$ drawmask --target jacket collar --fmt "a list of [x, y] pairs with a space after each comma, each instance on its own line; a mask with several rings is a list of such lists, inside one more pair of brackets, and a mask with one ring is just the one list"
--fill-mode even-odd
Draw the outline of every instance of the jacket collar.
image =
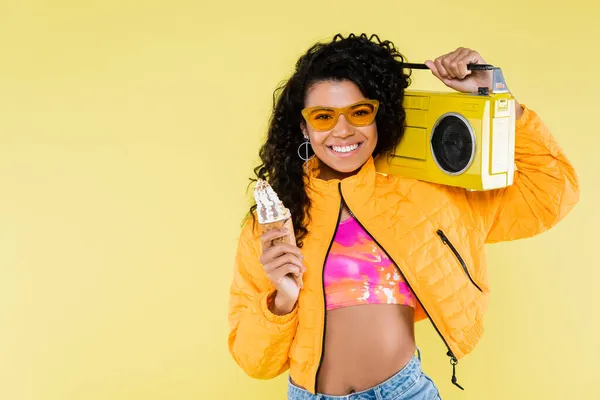
[[308, 173], [305, 179], [305, 183], [308, 189], [309, 195], [314, 201], [315, 195], [319, 196], [339, 198], [340, 194], [340, 185], [345, 200], [349, 203], [360, 205], [364, 204], [371, 199], [374, 191], [377, 171], [375, 165], [373, 157], [371, 155], [367, 160], [354, 175], [341, 179], [324, 180], [320, 178], [320, 161], [316, 156], [308, 162]]

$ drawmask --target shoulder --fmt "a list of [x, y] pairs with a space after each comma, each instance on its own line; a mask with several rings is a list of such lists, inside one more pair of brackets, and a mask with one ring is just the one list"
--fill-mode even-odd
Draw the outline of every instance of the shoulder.
[[448, 189], [443, 185], [392, 174], [388, 174], [377, 172], [376, 187], [381, 191], [390, 191], [404, 196], [417, 193], [422, 195], [443, 196], [447, 196], [449, 193]]
[[376, 180], [377, 194], [377, 198], [381, 198], [387, 195], [395, 198], [399, 197], [411, 201], [419, 201], [436, 202], [439, 204], [448, 203], [452, 203], [456, 205], [463, 205], [467, 204], [467, 197], [465, 189], [458, 187], [454, 187], [391, 174], [387, 174], [378, 172]]

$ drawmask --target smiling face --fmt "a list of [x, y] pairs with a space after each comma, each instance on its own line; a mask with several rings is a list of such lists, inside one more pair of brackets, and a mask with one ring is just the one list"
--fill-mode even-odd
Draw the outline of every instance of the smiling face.
[[[321, 178], [327, 180], [336, 178], [340, 179], [353, 174], [364, 164], [373, 153], [377, 143], [377, 128], [374, 120], [370, 125], [358, 127], [351, 125], [343, 114], [339, 116], [335, 126], [328, 131], [317, 131], [303, 120], [302, 127], [305, 136], [309, 136], [312, 149], [321, 162]], [[305, 107], [329, 107], [342, 108], [366, 99], [359, 89], [352, 81], [327, 81], [315, 84], [309, 90], [306, 97]]]

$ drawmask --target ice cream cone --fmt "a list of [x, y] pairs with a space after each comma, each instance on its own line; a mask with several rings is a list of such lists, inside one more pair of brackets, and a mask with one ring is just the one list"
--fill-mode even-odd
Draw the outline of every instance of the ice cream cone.
[[[274, 245], [282, 242], [296, 246], [296, 242], [292, 220], [291, 218], [287, 218], [286, 220], [278, 221], [270, 223], [260, 224], [263, 233], [272, 230], [280, 229], [284, 227], [287, 229], [288, 233], [287, 235], [272, 240], [270, 245]], [[293, 276], [300, 288], [304, 288], [303, 287], [302, 273]]]
[[[281, 242], [296, 246], [296, 242], [292, 220], [289, 210], [285, 207], [272, 188], [265, 180], [259, 179], [254, 190], [254, 195], [257, 206], [257, 214], [260, 226], [261, 226], [263, 233], [275, 229], [280, 229], [283, 227], [287, 228], [288, 234], [282, 237], [277, 238], [272, 241], [272, 245]], [[300, 288], [304, 287], [301, 273], [297, 275], [293, 275], [293, 277]]]

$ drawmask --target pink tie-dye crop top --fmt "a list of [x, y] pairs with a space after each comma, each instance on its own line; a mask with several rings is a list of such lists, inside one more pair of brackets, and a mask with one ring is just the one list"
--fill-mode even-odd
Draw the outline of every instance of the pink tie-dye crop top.
[[324, 281], [327, 310], [362, 304], [398, 304], [410, 306], [414, 308], [416, 304], [416, 298], [392, 262], [355, 219], [351, 217], [339, 223], [336, 234], [325, 264]]

